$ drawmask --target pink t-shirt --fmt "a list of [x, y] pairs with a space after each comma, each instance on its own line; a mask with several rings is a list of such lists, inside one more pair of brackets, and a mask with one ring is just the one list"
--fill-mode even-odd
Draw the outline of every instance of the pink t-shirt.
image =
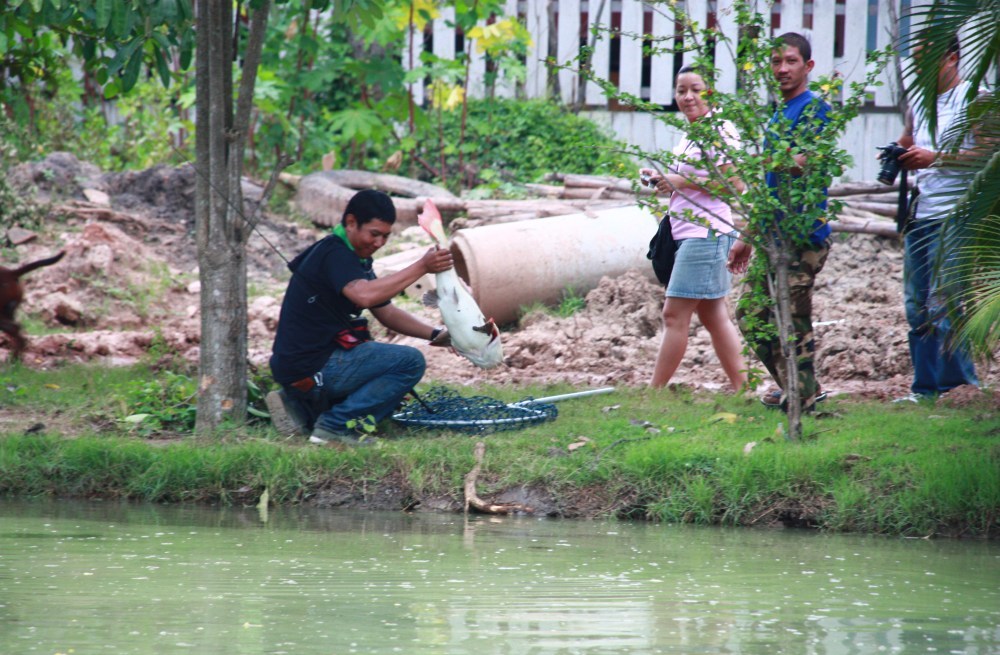
[[[670, 199], [669, 212], [671, 216], [671, 227], [674, 240], [708, 237], [708, 229], [702, 225], [684, 220], [685, 210], [689, 208], [695, 216], [706, 218], [714, 231], [725, 235], [733, 232], [731, 208], [726, 202], [701, 189], [693, 189], [687, 188], [674, 193]], [[691, 161], [703, 161], [702, 148], [685, 137], [673, 149], [674, 155], [683, 156]], [[671, 165], [668, 171], [689, 177], [706, 175], [706, 170], [687, 163]], [[738, 148], [739, 142], [735, 128], [730, 121], [724, 121], [722, 128], [722, 136], [726, 143]], [[710, 149], [705, 152], [709, 158], [714, 158], [718, 166], [726, 161], [721, 155], [717, 155]]]

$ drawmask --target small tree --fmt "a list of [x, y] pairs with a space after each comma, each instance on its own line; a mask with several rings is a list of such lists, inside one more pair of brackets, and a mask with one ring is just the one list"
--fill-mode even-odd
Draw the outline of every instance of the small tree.
[[[639, 110], [653, 113], [658, 120], [714, 153], [715, 157], [677, 156], [668, 151], [648, 152], [637, 146], [630, 152], [640, 160], [652, 161], [662, 169], [687, 163], [708, 173], [708, 178], [698, 182], [730, 198], [734, 217], [733, 226], [757, 251], [746, 281], [767, 286], [777, 300], [775, 325], [754, 322], [751, 314], [745, 325], [748, 341], [772, 339], [775, 329], [787, 362], [788, 438], [796, 441], [802, 434], [798, 373], [789, 292], [789, 262], [794, 249], [806, 243], [817, 220], [834, 220], [840, 207], [834, 199], [823, 210], [824, 190], [849, 162], [849, 155], [836, 144], [864, 102], [866, 87], [872, 86], [887, 57], [887, 53], [870, 53], [867, 79], [845, 91], [840, 78], [818, 75], [809, 87], [833, 106], [823, 127], [812, 106], [793, 131], [783, 118], [770, 123], [775, 107], [772, 98], [781, 98], [769, 64], [778, 40], [767, 37], [771, 3], [759, 9], [753, 0], [737, 0], [731, 7], [741, 34], [735, 42], [716, 28], [706, 28], [693, 22], [678, 4], [670, 0], [653, 6], [682, 28], [683, 46], [675, 46], [674, 37], [652, 41], [652, 54], [692, 52], [694, 64], [710, 84], [718, 69], [711, 53], [722, 51], [738, 73], [736, 94], [712, 89], [706, 93], [711, 112], [700, 120], [689, 123], [683, 115], [663, 112], [660, 107], [622, 93], [606, 80], [592, 80], [602, 85], [606, 95]], [[746, 187], [739, 195], [717, 163], [723, 160], [732, 164]], [[740, 140], [738, 148], [722, 138], [726, 121], [734, 125]], [[771, 301], [763, 294], [743, 298], [751, 308]], [[807, 160], [799, 177], [788, 174], [800, 154]], [[782, 178], [777, 190], [766, 186], [766, 173], [778, 173]], [[667, 209], [655, 198], [641, 201], [658, 214]], [[639, 33], [625, 38], [650, 38]], [[685, 218], [696, 222], [700, 219], [690, 215]]]

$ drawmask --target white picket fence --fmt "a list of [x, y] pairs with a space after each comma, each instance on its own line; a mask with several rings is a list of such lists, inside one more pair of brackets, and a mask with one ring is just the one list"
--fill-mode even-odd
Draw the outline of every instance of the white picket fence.
[[[519, 16], [532, 36], [533, 47], [525, 59], [526, 78], [522, 83], [498, 82], [493, 92], [500, 97], [552, 97], [547, 57], [564, 64], [575, 59], [582, 43], [591, 43], [590, 30], [595, 24], [627, 34], [644, 33], [656, 38], [673, 36], [676, 27], [663, 6], [632, 0], [506, 0], [505, 16]], [[865, 77], [865, 60], [870, 46], [885, 48], [906, 23], [898, 19], [913, 0], [779, 0], [772, 5], [761, 2], [762, 11], [770, 10], [772, 35], [796, 30], [811, 39], [815, 74], [839, 73], [848, 85]], [[606, 33], [594, 45], [591, 66], [596, 76], [614, 82], [619, 90], [658, 104], [672, 104], [674, 72], [686, 54], [644, 55], [639, 39], [621, 37], [614, 48]], [[596, 84], [588, 82], [581, 91], [576, 70], [560, 69], [557, 74], [559, 95], [564, 103], [585, 107], [587, 115], [611, 128], [619, 137], [648, 149], [671, 148], [677, 137], [647, 115], [622, 110], [610, 103]], [[892, 65], [882, 72], [882, 84], [871, 89], [874, 102], [843, 139], [856, 162], [847, 175], [853, 179], [871, 179], [877, 170], [871, 148], [899, 137], [902, 120], [898, 110], [900, 87]], [[456, 44], [469, 42], [455, 37], [454, 9], [448, 6], [421, 34], [409, 33], [403, 55], [404, 69], [419, 61], [420, 48], [426, 47], [440, 58], [455, 58]], [[737, 29], [731, 10], [732, 0], [678, 0], [678, 4], [699, 24], [715, 25], [735, 42]], [[720, 74], [715, 84], [721, 91], [736, 91], [736, 70], [728, 49], [718, 46], [715, 55]], [[485, 57], [471, 47], [469, 96], [484, 97]], [[426, 81], [412, 84], [411, 90], [416, 102], [423, 103], [427, 94]]]
[[[591, 42], [590, 29], [598, 25], [628, 34], [644, 33], [656, 38], [667, 38], [675, 34], [675, 25], [662, 5], [634, 0], [506, 0], [505, 16], [518, 16], [531, 34], [533, 45], [526, 58], [527, 79], [516, 87], [508, 83], [497, 84], [496, 95], [533, 98], [549, 96], [547, 57], [564, 64], [575, 60], [582, 42]], [[801, 32], [811, 40], [816, 74], [839, 73], [847, 83], [863, 80], [869, 43], [880, 49], [892, 41], [905, 0], [780, 0], [771, 6], [761, 2], [762, 11], [772, 10], [772, 33]], [[662, 105], [672, 103], [675, 57], [689, 58], [691, 53], [644, 56], [640, 40], [626, 37], [615, 39], [618, 46], [613, 54], [611, 41], [606, 34], [596, 42], [591, 65], [597, 77], [614, 81], [620, 90]], [[430, 35], [409, 33], [403, 56], [404, 69], [418, 60], [423, 46], [441, 58], [456, 57], [456, 39], [453, 7], [448, 7], [425, 29]], [[729, 0], [679, 0], [678, 5], [700, 24], [714, 24], [735, 43], [737, 29]], [[736, 71], [728, 48], [718, 45], [715, 62], [721, 73], [716, 86], [727, 92], [736, 90]], [[484, 96], [485, 57], [470, 48], [470, 96]], [[894, 71], [890, 68], [883, 72], [883, 85], [874, 89], [874, 106], [885, 108], [896, 106]], [[559, 91], [563, 102], [578, 104], [578, 73], [566, 69], [558, 71]], [[597, 84], [587, 83], [581, 103], [591, 108], [607, 107], [607, 101]], [[423, 103], [426, 92], [424, 83], [414, 83], [412, 90], [416, 102]], [[643, 85], [642, 75], [644, 64], [655, 83]]]

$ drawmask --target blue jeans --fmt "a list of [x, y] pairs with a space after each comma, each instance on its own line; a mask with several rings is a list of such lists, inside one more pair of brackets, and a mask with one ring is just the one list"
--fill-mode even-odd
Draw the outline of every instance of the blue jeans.
[[964, 384], [979, 385], [974, 366], [966, 348], [952, 344], [952, 327], [947, 313], [948, 275], [935, 276], [934, 268], [940, 244], [941, 220], [918, 220], [906, 235], [904, 253], [904, 299], [906, 315], [910, 329], [908, 334], [910, 355], [914, 370], [911, 392], [922, 395], [936, 395]]
[[347, 422], [372, 416], [376, 423], [390, 416], [405, 396], [423, 377], [426, 367], [424, 356], [418, 349], [408, 346], [368, 341], [349, 350], [335, 350], [321, 372], [323, 384], [304, 394], [289, 386], [284, 387], [290, 402], [295, 402], [310, 418], [310, 424], [335, 432], [350, 432]]

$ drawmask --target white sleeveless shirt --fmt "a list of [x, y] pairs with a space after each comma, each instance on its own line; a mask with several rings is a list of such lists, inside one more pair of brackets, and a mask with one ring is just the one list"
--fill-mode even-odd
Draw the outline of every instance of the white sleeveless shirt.
[[[915, 171], [915, 182], [921, 193], [917, 206], [916, 215], [917, 220], [944, 218], [955, 205], [957, 200], [968, 187], [975, 172], [935, 166]], [[913, 134], [915, 146], [933, 151], [949, 151], [955, 143], [948, 140], [950, 130], [956, 122], [964, 117], [968, 104], [966, 97], [970, 88], [969, 81], [962, 81], [954, 88], [937, 96], [937, 134], [930, 134], [929, 125], [922, 112], [915, 110]], [[961, 149], [966, 150], [975, 146], [971, 135], [962, 142]]]

